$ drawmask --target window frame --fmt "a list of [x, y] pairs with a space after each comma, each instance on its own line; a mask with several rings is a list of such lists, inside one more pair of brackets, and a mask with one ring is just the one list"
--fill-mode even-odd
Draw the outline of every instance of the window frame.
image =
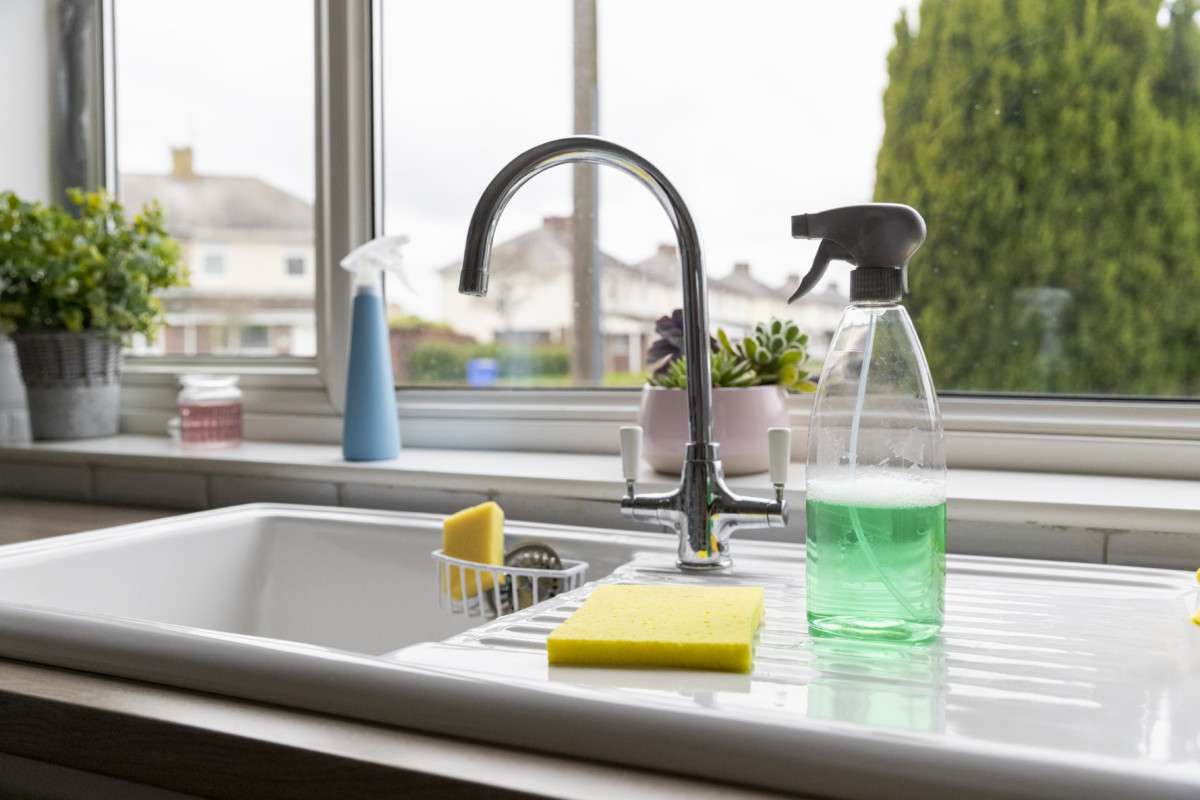
[[[318, 337], [316, 357], [242, 357], [196, 356], [185, 358], [126, 355], [121, 430], [142, 433], [159, 433], [174, 410], [173, 394], [179, 374], [220, 371], [242, 375], [243, 383], [259, 390], [255, 403], [247, 402], [249, 411], [267, 419], [284, 409], [279, 418], [262, 420], [261, 432], [270, 439], [304, 441], [313, 436], [313, 421], [339, 416], [344, 400], [345, 356], [348, 346], [351, 279], [346, 271], [332, 268], [342, 254], [369, 240], [380, 227], [375, 209], [381, 208], [374, 178], [376, 132], [372, 114], [377, 89], [372, 79], [379, 54], [372, 46], [371, 17], [378, 12], [379, 0], [314, 0], [316, 179], [314, 210], [314, 307]], [[94, 161], [103, 152], [99, 173], [109, 187], [117, 184], [113, 0], [102, 0], [92, 34], [96, 39], [95, 57], [85, 64], [91, 78], [82, 85], [92, 115], [82, 126], [80, 141], [101, 143], [85, 154]], [[56, 109], [59, 125], [69, 126], [68, 106]], [[64, 61], [71, 56], [60, 46], [56, 57]], [[296, 408], [304, 409], [303, 419], [296, 419]], [[329, 424], [316, 426], [315, 430], [329, 431]]]
[[[173, 410], [178, 374], [214, 370], [239, 374], [247, 397], [247, 437], [281, 441], [335, 443], [340, 440], [340, 412], [344, 405], [351, 285], [349, 273], [335, 267], [340, 257], [382, 230], [382, 110], [379, 80], [382, 53], [373, 22], [381, 12], [381, 0], [314, 0], [316, 64], [316, 179], [314, 260], [317, 355], [313, 358], [186, 358], [128, 356], [122, 403], [122, 431], [161, 435]], [[950, 467], [1200, 480], [1200, 403], [1182, 399], [1024, 397], [947, 395], [941, 398]], [[518, 390], [399, 387], [397, 397], [404, 443], [414, 447], [617, 453], [616, 427], [636, 421], [639, 392], [626, 389]], [[103, 174], [111, 186], [116, 170], [111, 57], [113, 0], [102, 0], [103, 42], [89, 63], [92, 90], [104, 93], [89, 105], [101, 121], [88, 131], [89, 157], [105, 159]], [[789, 399], [793, 428], [806, 430], [812, 398], [795, 395]], [[792, 458], [803, 462], [804, 436], [796, 436]], [[58, 124], [71, 124], [60, 106]]]

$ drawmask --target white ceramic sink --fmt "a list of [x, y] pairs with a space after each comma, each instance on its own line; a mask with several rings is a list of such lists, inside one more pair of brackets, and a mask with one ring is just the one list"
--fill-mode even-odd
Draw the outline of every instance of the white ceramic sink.
[[1200, 798], [1200, 631], [1186, 619], [1200, 599], [1194, 574], [1174, 571], [960, 557], [948, 558], [947, 627], [937, 642], [916, 646], [862, 646], [810, 639], [804, 620], [804, 551], [800, 546], [735, 540], [733, 570], [724, 576], [683, 576], [673, 567], [674, 541], [662, 535], [508, 523], [507, 544], [535, 538], [592, 565], [589, 579], [643, 583], [714, 582], [765, 586], [768, 606], [750, 675], [660, 670], [548, 668], [544, 637], [584, 599], [594, 583], [488, 624], [439, 611], [432, 550], [440, 546], [441, 518], [424, 515], [294, 506], [254, 505], [196, 514], [0, 548], [0, 655], [459, 736], [805, 794], [835, 797], [1095, 797]]
[[[192, 636], [193, 647], [201, 647], [215, 633], [321, 646], [366, 655], [380, 655], [414, 642], [444, 639], [484, 620], [438, 611], [435, 566], [429, 554], [442, 546], [441, 516], [263, 504], [198, 513], [0, 548], [0, 598], [6, 619], [21, 611], [32, 621], [44, 610], [56, 620], [72, 615], [121, 638], [169, 633]], [[642, 534], [626, 535], [511, 522], [505, 527], [508, 547], [532, 539], [551, 544], [561, 556], [590, 562], [589, 578], [605, 576], [639, 549], [670, 549], [668, 537]], [[47, 616], [42, 629], [52, 642], [53, 621]], [[31, 627], [23, 635], [33, 647], [39, 632]]]

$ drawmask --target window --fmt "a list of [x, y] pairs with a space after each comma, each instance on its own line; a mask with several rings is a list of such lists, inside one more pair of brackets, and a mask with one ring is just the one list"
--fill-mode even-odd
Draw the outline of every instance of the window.
[[[1019, 20], [1002, 4], [952, 6], [901, 0], [857, 4], [748, 0], [732, 14], [678, 0], [636, 4], [597, 1], [595, 38], [577, 26], [568, 3], [460, 1], [430, 4], [383, 0], [386, 229], [411, 236], [407, 261], [413, 292], [396, 285], [390, 299], [414, 333], [406, 346], [458, 354], [448, 379], [464, 383], [466, 359], [504, 353], [516, 334], [540, 333], [545, 343], [530, 347], [567, 349], [572, 364], [582, 359], [574, 281], [573, 215], [580, 212], [569, 167], [544, 172], [517, 193], [500, 221], [487, 299], [460, 297], [455, 290], [464, 234], [475, 200], [501, 165], [534, 143], [572, 133], [582, 75], [573, 72], [574, 57], [595, 47], [598, 132], [641, 153], [665, 171], [691, 205], [706, 242], [711, 324], [738, 332], [771, 315], [793, 316], [823, 347], [847, 302], [848, 266], [835, 265], [815, 293], [792, 307], [783, 303], [811, 262], [817, 244], [790, 239], [790, 214], [876, 200], [907, 202], [924, 213], [931, 234], [912, 264], [909, 306], [943, 392], [1189, 397], [1200, 395], [1200, 319], [1187, 298], [1200, 296], [1200, 88], [1194, 67], [1200, 60], [1200, 30], [1184, 3], [1166, 3], [1161, 14], [1106, 8], [1090, 23], [1070, 4], [1036, 3]], [[605, 348], [603, 377], [573, 374], [572, 385], [638, 384], [642, 376], [615, 370], [632, 335], [653, 339], [654, 321], [681, 303], [678, 264], [666, 218], [643, 188], [609, 168], [599, 170], [597, 327]], [[562, 376], [546, 374], [545, 386], [560, 385]], [[448, 41], [456, 42], [454, 59], [444, 59]], [[461, 338], [448, 344], [446, 326]]]
[[303, 276], [306, 271], [305, 266], [306, 262], [304, 256], [287, 256], [285, 259], [285, 267], [284, 272], [287, 277], [296, 277]]
[[[163, 299], [173, 334], [158, 338], [161, 355], [314, 355], [315, 332], [314, 283], [303, 267], [312, 254], [314, 185], [313, 18], [311, 5], [283, 0], [263, 0], [248, 4], [229, 0], [196, 0], [166, 4], [149, 0], [113, 0], [116, 161], [119, 198], [132, 210], [155, 200], [163, 206], [168, 228], [181, 245], [193, 276], [191, 286], [166, 292]], [[268, 348], [265, 330], [286, 315], [287, 348]], [[264, 332], [249, 339], [220, 332], [230, 327]], [[204, 246], [204, 238], [221, 240], [220, 249]], [[288, 282], [278, 280], [282, 261]]]
[[202, 272], [204, 277], [222, 277], [226, 275], [226, 255], [223, 251], [209, 249], [204, 252], [202, 260]]
[[[541, 354], [564, 353], [573, 365], [579, 356], [574, 293], [572, 167], [558, 167], [531, 180], [511, 201], [496, 232], [488, 298], [463, 297], [456, 292], [465, 229], [476, 200], [501, 165], [535, 143], [572, 134], [576, 100], [575, 56], [593, 40], [577, 27], [569, 4], [533, 2], [421, 4], [383, 0], [385, 230], [410, 235], [405, 261], [414, 292], [396, 285], [391, 295], [399, 316], [429, 333], [407, 336], [405, 347], [441, 350], [446, 371], [438, 380], [466, 383], [465, 362], [473, 357], [500, 356], [499, 385], [640, 386], [657, 320], [681, 304], [682, 292], [675, 236], [666, 216], [646, 189], [613, 169], [599, 168], [597, 324], [602, 354], [599, 374], [506, 375], [510, 349], [520, 346]], [[833, 4], [748, 1], [733, 16], [682, 2], [626, 4], [596, 3], [598, 133], [637, 151], [660, 167], [680, 190], [701, 227], [709, 272], [710, 323], [737, 334], [774, 315], [798, 318], [817, 340], [826, 339], [840, 316], [819, 303], [789, 306], [784, 302], [815, 249], [790, 239], [790, 214], [870, 200], [883, 119], [879, 97], [887, 81], [885, 58], [903, 2], [871, 3], [870, 13]], [[838, 119], [815, 125], [804, 109], [838, 102]], [[838, 64], [838, 85], [811, 80], [822, 64]], [[443, 41], [459, 42], [453, 62], [445, 63]], [[426, 375], [400, 375], [398, 383], [421, 383]], [[447, 344], [446, 326], [460, 339]], [[435, 77], [424, 66], [442, 63]], [[560, 359], [541, 359], [558, 370]]]
[[[325, 299], [323, 321], [278, 337], [271, 319], [269, 342], [294, 341], [293, 352], [317, 353], [317, 379], [263, 378], [268, 386], [325, 386], [337, 407], [350, 285], [335, 261], [374, 232], [407, 233], [406, 267], [414, 292], [389, 280], [393, 324], [412, 329], [393, 339], [422, 338], [438, 327], [463, 365], [444, 379], [397, 374], [403, 385], [469, 383], [466, 362], [475, 362], [475, 391], [448, 394], [406, 387], [400, 413], [421, 419], [408, 445], [539, 446], [529, 431], [571, 432], [567, 446], [596, 451], [612, 449], [611, 424], [632, 419], [636, 393], [512, 392], [513, 388], [640, 384], [655, 315], [680, 303], [673, 233], [652, 197], [626, 177], [601, 168], [599, 249], [608, 276], [630, 267], [623, 280], [600, 283], [604, 375], [598, 380], [570, 378], [571, 300], [546, 295], [554, 281], [516, 281], [516, 272], [497, 261], [489, 301], [467, 300], [470, 319], [450, 322], [444, 307], [461, 299], [443, 287], [459, 260], [467, 219], [483, 186], [507, 160], [533, 143], [571, 133], [573, 24], [567, 4], [529, 0], [427, 4], [398, 0], [317, 0], [318, 175], [310, 198], [326, 203], [313, 240], [299, 246]], [[664, 170], [688, 198], [706, 240], [712, 323], [734, 329], [740, 319], [766, 313], [735, 287], [745, 276], [775, 292], [808, 268], [815, 246], [787, 238], [789, 214], [872, 199], [885, 127], [881, 99], [890, 82], [886, 57], [896, 41], [895, 20], [907, 8], [911, 36], [919, 37], [918, 2], [882, 1], [858, 4], [747, 1], [714, 32], [709, 10], [666, 0], [633, 8], [600, 0], [598, 5], [599, 133], [640, 151]], [[1200, 438], [1200, 414], [1192, 402], [1101, 402], [1049, 394], [1045, 400], [994, 394], [1005, 387], [943, 384], [943, 405], [954, 465], [1196, 476], [1196, 461], [1181, 444]], [[1053, 374], [1083, 294], [1045, 281], [1012, 286], [1006, 311], [1033, 361], [996, 357], [1030, 375]], [[505, 214], [495, 241], [499, 247], [532, 233], [554, 234], [573, 213], [570, 168], [542, 174], [518, 192]], [[801, 313], [817, 358], [844, 301], [847, 279], [831, 270], [830, 279]], [[212, 150], [180, 129], [164, 138], [167, 149], [192, 146], [193, 172], [207, 173]], [[382, 119], [385, 127], [375, 154], [384, 202], [371, 208], [370, 129]], [[373, 111], [363, 70], [374, 32], [375, 57], [385, 54]], [[122, 154], [131, 158], [133, 123], [120, 107], [137, 95], [122, 85], [117, 114]], [[288, 262], [295, 246], [271, 256], [271, 291], [286, 291]], [[199, 355], [214, 352], [205, 342], [240, 342], [240, 335], [200, 336], [195, 329], [180, 337]], [[280, 25], [309, 24], [307, 10], [290, 3], [280, 6]], [[312, 97], [311, 66], [258, 84], [295, 81]], [[1167, 4], [1157, 29], [1191, 43], [1191, 27], [1175, 27]], [[1118, 309], [1139, 316], [1162, 306], [1178, 319], [1182, 309], [1165, 303]], [[296, 142], [311, 132], [311, 111], [289, 128]], [[920, 261], [913, 261], [914, 301], [931, 293], [918, 285]], [[920, 206], [934, 227], [937, 214], [920, 198], [896, 197]], [[229, 249], [226, 269], [240, 277], [239, 254]], [[794, 423], [804, 425], [805, 400], [794, 399]], [[137, 0], [113, 0], [118, 19]], [[259, 322], [234, 315], [223, 330]], [[312, 28], [294, 40], [311, 53]], [[149, 172], [168, 173], [176, 167], [172, 158]], [[1155, 358], [1179, 359], [1160, 349], [1143, 348]], [[496, 426], [497, 417], [538, 422]], [[769, 95], [758, 94], [750, 78], [768, 85]], [[1151, 199], [1155, 181], [1137, 182]], [[1121, 82], [1121, 70], [1111, 68], [1105, 77]], [[770, 175], [766, 191], [752, 179]], [[964, 305], [989, 298], [965, 294]], [[1168, 397], [1194, 393], [1184, 385]], [[1110, 280], [1113, 261], [1099, 271]], [[294, 174], [312, 176], [311, 163]], [[1170, 202], [1164, 212], [1189, 205]]]

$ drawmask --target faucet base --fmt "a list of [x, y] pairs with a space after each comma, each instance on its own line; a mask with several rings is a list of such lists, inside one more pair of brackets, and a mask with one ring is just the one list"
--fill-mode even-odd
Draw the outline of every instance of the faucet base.
[[732, 567], [732, 559], [726, 556], [712, 563], [700, 564], [687, 563], [681, 560], [676, 560], [676, 567], [682, 572], [698, 574], [710, 574], [716, 572], [722, 572]]

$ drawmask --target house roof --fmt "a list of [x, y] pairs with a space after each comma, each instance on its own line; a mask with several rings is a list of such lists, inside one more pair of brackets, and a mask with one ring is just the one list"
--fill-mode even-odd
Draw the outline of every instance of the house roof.
[[[542, 226], [495, 246], [491, 254], [491, 263], [502, 264], [506, 274], [513, 270], [549, 275], [559, 270], [568, 268], [572, 261], [570, 232], [571, 220], [567, 217], [544, 217]], [[681, 278], [681, 266], [677, 246], [660, 244], [655, 254], [631, 266], [602, 252], [600, 256], [603, 269], [622, 272], [634, 278], [662, 283], [668, 285], [677, 285]], [[710, 287], [729, 293], [755, 297], [779, 297], [781, 292], [751, 277], [748, 264], [737, 264], [732, 274], [724, 278], [710, 280]], [[460, 261], [440, 267], [439, 272], [456, 274], [462, 269]]]
[[[842, 293], [836, 284], [831, 283], [822, 291], [818, 293], [811, 293], [798, 300], [796, 304], [803, 304], [809, 306], [826, 306], [841, 309], [848, 305], [850, 301], [848, 296]], [[790, 297], [800, 284], [801, 276], [797, 274], [790, 274], [781, 286], [777, 289], [773, 290], [773, 294], [783, 297]]]
[[163, 210], [167, 228], [175, 238], [185, 239], [216, 230], [228, 232], [284, 232], [311, 238], [313, 227], [313, 208], [311, 204], [257, 178], [236, 176], [186, 176], [139, 174], [122, 174], [119, 179], [119, 196], [129, 212], [137, 211], [157, 199]]
[[648, 258], [633, 265], [632, 269], [652, 280], [673, 284], [679, 282], [681, 278], [681, 263], [678, 253], [678, 248], [674, 245], [660, 244], [656, 253]]
[[[570, 236], [571, 220], [567, 217], [544, 217], [542, 226], [493, 247], [490, 257], [490, 264], [500, 265], [506, 274], [513, 270], [532, 272], [536, 274], [549, 274], [568, 268], [573, 262], [572, 244]], [[630, 270], [630, 266], [600, 251], [600, 260], [602, 269]], [[439, 268], [440, 273], [459, 273], [463, 262], [459, 261]]]
[[719, 289], [730, 293], [734, 293], [752, 297], [776, 298], [780, 296], [779, 291], [762, 283], [751, 276], [749, 263], [736, 263], [732, 273], [724, 278], [710, 280], [710, 288]]

